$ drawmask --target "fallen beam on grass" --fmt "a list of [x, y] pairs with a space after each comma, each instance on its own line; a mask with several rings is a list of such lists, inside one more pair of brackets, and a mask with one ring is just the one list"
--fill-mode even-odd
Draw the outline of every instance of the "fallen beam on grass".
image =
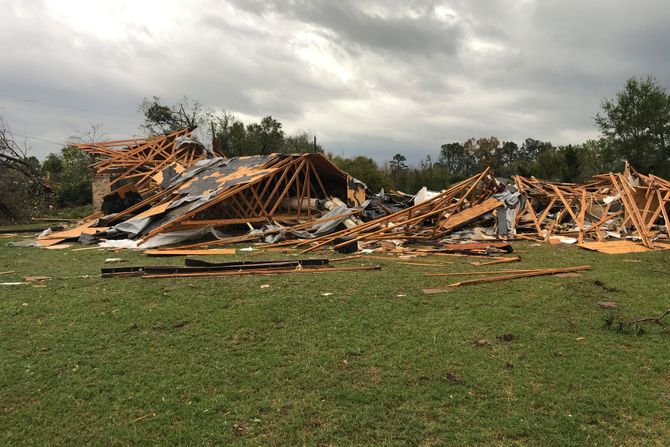
[[468, 285], [473, 285], [490, 282], [509, 280], [521, 278], [540, 276], [552, 275], [571, 272], [582, 271], [591, 269], [591, 265], [586, 265], [582, 266], [553, 269], [547, 269], [530, 272], [513, 274], [509, 274], [498, 276], [468, 280], [450, 284], [447, 287], [458, 287]]
[[200, 256], [205, 255], [233, 255], [237, 253], [235, 249], [218, 248], [220, 249], [150, 249], [144, 250], [143, 254], [150, 256], [181, 256], [196, 255]]
[[237, 261], [216, 263], [203, 260], [186, 258], [185, 261], [185, 266], [166, 265], [160, 266], [153, 265], [145, 266], [128, 266], [105, 268], [100, 269], [103, 278], [120, 277], [133, 277], [149, 275], [169, 275], [199, 273], [226, 272], [229, 271], [254, 271], [276, 269], [280, 270], [297, 269], [309, 269], [326, 267], [330, 264], [328, 259], [312, 259], [296, 260], [274, 261]]
[[424, 273], [423, 276], [463, 276], [486, 275], [496, 275], [509, 274], [528, 273], [547, 270], [545, 269], [511, 269], [507, 270], [482, 271], [468, 272], [461, 272], [439, 273]]
[[515, 256], [517, 257], [500, 257], [490, 261], [481, 261], [471, 262], [470, 265], [477, 266], [485, 266], [498, 264], [503, 263], [517, 262], [521, 261], [521, 257], [519, 256]]
[[234, 276], [259, 275], [289, 274], [292, 273], [330, 273], [356, 271], [361, 271], [380, 270], [382, 266], [362, 266], [360, 267], [342, 267], [338, 268], [326, 267], [320, 267], [305, 269], [278, 269], [258, 270], [236, 271], [224, 271], [202, 272], [187, 273], [165, 274], [149, 274], [141, 277], [145, 279], [174, 278], [211, 277]]

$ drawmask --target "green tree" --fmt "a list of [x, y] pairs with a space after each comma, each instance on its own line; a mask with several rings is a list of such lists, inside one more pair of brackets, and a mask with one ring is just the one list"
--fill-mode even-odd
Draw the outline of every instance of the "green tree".
[[284, 134], [281, 123], [270, 116], [266, 116], [258, 123], [254, 123], [247, 125], [247, 129], [245, 154], [267, 154], [280, 151], [284, 145]]
[[394, 175], [398, 174], [402, 170], [407, 169], [407, 165], [405, 163], [406, 157], [398, 153], [397, 152], [389, 163], [389, 168], [390, 166], [391, 171]]
[[172, 107], [162, 104], [159, 97], [155, 96], [151, 99], [145, 98], [139, 106], [139, 110], [144, 117], [144, 122], [140, 127], [150, 136], [170, 134], [170, 133], [183, 128], [193, 129], [206, 123], [211, 118], [211, 111], [203, 109], [203, 106], [197, 100], [191, 100], [185, 96]]
[[211, 123], [211, 130], [213, 134], [213, 143], [217, 149], [227, 156], [231, 157], [236, 156], [244, 155], [247, 135], [245, 124], [232, 114], [224, 111], [221, 115], [215, 117]]
[[641, 79], [631, 78], [627, 80], [623, 90], [617, 93], [615, 99], [604, 99], [601, 105], [602, 111], [595, 116], [595, 123], [604, 136], [610, 139], [620, 160], [629, 160], [639, 169], [645, 172], [650, 172], [662, 175], [669, 172], [668, 165], [669, 150], [668, 143], [670, 136], [670, 99], [664, 88], [659, 85], [654, 77], [650, 76]]
[[468, 164], [467, 155], [462, 144], [457, 142], [441, 145], [440, 156], [439, 154], [438, 163], [448, 170], [452, 174], [459, 177], [464, 177], [466, 174]]
[[45, 159], [42, 165], [42, 170], [44, 175], [45, 175], [50, 179], [52, 179], [63, 171], [63, 163], [61, 158], [56, 154], [50, 153]]
[[314, 152], [323, 153], [323, 148], [318, 144], [315, 145], [315, 137], [311, 136], [306, 132], [302, 132], [289, 136], [284, 139], [284, 145], [281, 152], [288, 153], [309, 153]]
[[510, 141], [506, 141], [497, 147], [494, 156], [495, 161], [494, 168], [497, 174], [503, 176], [509, 176], [513, 173], [513, 169], [510, 169], [518, 159], [519, 155], [519, 146], [514, 142]]
[[[463, 145], [465, 151], [467, 155], [468, 163], [474, 170], [479, 171], [487, 167], [496, 165], [496, 154], [500, 145], [500, 141], [495, 137], [491, 137], [489, 138], [480, 138], [478, 139], [472, 138], [466, 141]], [[466, 175], [470, 175], [474, 174], [473, 170], [469, 169]]]
[[383, 188], [388, 188], [391, 184], [375, 161], [368, 157], [358, 156], [352, 159], [335, 156], [330, 159], [343, 170], [366, 184], [369, 190], [376, 192]]
[[61, 186], [58, 192], [58, 199], [62, 206], [77, 206], [91, 203], [92, 199], [92, 180], [93, 172], [92, 165], [95, 161], [93, 157], [87, 153], [72, 146], [61, 148], [60, 156], [61, 170], [55, 178]]

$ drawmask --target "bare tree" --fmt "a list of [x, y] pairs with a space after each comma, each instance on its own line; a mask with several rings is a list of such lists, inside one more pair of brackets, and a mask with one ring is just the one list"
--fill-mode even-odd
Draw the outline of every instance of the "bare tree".
[[0, 116], [0, 220], [7, 220], [12, 221], [24, 219], [46, 208], [51, 200], [51, 189], [46, 181], [41, 176], [40, 164], [37, 158], [29, 156], [27, 144], [20, 146], [16, 141], [9, 127]]
[[103, 124], [99, 123], [90, 123], [90, 129], [83, 131], [77, 131], [73, 136], [69, 137], [67, 143], [70, 144], [92, 144], [100, 141], [106, 138], [107, 133], [102, 131]]
[[0, 167], [5, 170], [17, 171], [33, 179], [36, 177], [39, 178], [39, 172], [29, 160], [28, 155], [28, 150], [26, 146], [22, 147], [17, 144], [9, 127], [0, 116]]

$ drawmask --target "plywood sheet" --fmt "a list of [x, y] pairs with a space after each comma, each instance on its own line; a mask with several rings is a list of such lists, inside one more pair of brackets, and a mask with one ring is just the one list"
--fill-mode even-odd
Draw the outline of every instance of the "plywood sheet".
[[616, 241], [592, 242], [586, 242], [579, 245], [582, 248], [608, 254], [614, 254], [635, 253], [652, 251], [657, 250], [663, 250], [670, 249], [670, 245], [664, 244], [655, 244], [653, 249], [648, 248], [637, 242], [626, 240], [614, 240]]
[[481, 203], [473, 206], [463, 211], [450, 216], [440, 224], [440, 227], [445, 230], [455, 228], [472, 220], [488, 212], [489, 212], [502, 205], [500, 200], [493, 198], [489, 198]]
[[77, 227], [67, 230], [52, 233], [37, 240], [45, 240], [60, 239], [77, 238], [83, 234], [94, 234], [99, 231], [106, 231], [109, 227], [93, 227], [97, 220], [91, 220]]

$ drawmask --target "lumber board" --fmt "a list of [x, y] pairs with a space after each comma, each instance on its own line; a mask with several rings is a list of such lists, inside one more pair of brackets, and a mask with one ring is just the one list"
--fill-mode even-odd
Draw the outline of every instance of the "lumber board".
[[531, 272], [503, 275], [462, 281], [455, 283], [449, 284], [448, 287], [459, 287], [469, 285], [475, 285], [483, 283], [493, 282], [523, 278], [532, 277], [551, 275], [580, 271], [590, 270], [592, 266], [588, 265], [564, 268], [548, 269]]
[[177, 256], [200, 255], [232, 255], [236, 254], [236, 249], [218, 248], [220, 249], [148, 249], [143, 251], [143, 254], [150, 256]]
[[465, 210], [451, 215], [440, 223], [439, 227], [443, 230], [449, 230], [454, 229], [497, 208], [504, 204], [499, 200], [494, 198], [490, 198]]
[[381, 270], [381, 266], [375, 266], [345, 267], [327, 267], [303, 269], [279, 269], [257, 270], [206, 272], [167, 274], [153, 274], [141, 276], [144, 279], [175, 278], [210, 277], [235, 276], [264, 275], [286, 274], [303, 273], [332, 273], [358, 271], [366, 271]]

